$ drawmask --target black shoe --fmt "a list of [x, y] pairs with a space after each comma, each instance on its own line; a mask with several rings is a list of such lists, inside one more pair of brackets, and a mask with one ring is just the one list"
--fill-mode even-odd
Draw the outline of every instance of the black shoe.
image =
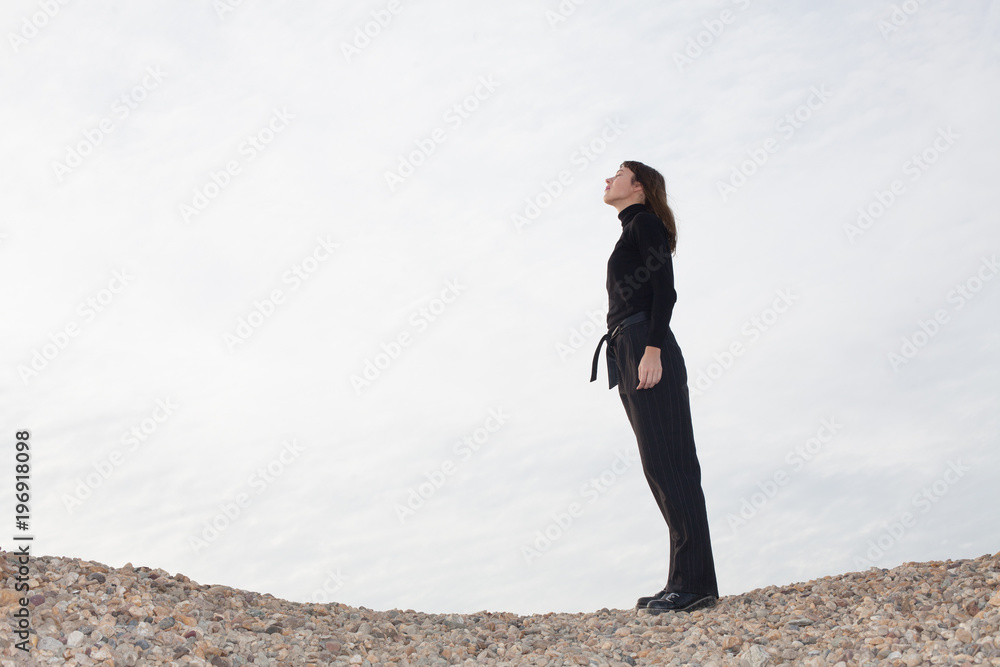
[[707, 594], [690, 593], [670, 592], [660, 598], [651, 600], [645, 607], [647, 612], [655, 614], [672, 611], [687, 612], [702, 608], [713, 606], [717, 600], [715, 596]]
[[639, 598], [636, 605], [636, 609], [642, 609], [646, 608], [649, 602], [653, 600], [661, 598], [668, 594], [668, 590], [664, 589], [651, 596], [645, 596]]

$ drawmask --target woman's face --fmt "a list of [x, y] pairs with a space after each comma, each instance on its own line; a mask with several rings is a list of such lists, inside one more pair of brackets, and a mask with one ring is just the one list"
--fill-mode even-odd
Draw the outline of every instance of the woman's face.
[[614, 176], [606, 179], [606, 187], [603, 198], [605, 203], [612, 204], [628, 199], [633, 196], [636, 192], [641, 192], [641, 186], [638, 182], [632, 183], [633, 177], [633, 172], [625, 167], [621, 167]]

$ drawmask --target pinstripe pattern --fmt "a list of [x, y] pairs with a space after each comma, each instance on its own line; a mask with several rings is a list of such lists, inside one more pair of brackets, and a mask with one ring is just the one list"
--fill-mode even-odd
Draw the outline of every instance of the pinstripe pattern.
[[705, 500], [701, 485], [701, 472], [695, 448], [685, 364], [681, 351], [671, 330], [661, 346], [662, 378], [653, 388], [638, 390], [638, 366], [645, 350], [649, 320], [628, 327], [611, 342], [619, 379], [619, 394], [637, 439], [643, 469], [653, 495], [668, 526], [670, 537], [669, 573], [665, 590], [718, 595]]

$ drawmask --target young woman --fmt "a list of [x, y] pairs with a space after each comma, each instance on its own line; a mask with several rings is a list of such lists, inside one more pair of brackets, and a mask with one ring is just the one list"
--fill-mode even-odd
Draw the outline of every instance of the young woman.
[[667, 583], [659, 593], [638, 599], [637, 608], [653, 613], [692, 610], [713, 605], [719, 599], [699, 462], [696, 454], [684, 358], [669, 325], [676, 297], [671, 258], [676, 246], [676, 227], [672, 212], [667, 204], [664, 178], [658, 171], [640, 162], [626, 161], [614, 176], [605, 180], [604, 202], [616, 208], [623, 231], [608, 261], [607, 291], [609, 296], [608, 333], [602, 338], [594, 355], [591, 381], [595, 381], [601, 345], [607, 340], [609, 389], [618, 385], [620, 397], [637, 440], [644, 473], [669, 530], [670, 552]]

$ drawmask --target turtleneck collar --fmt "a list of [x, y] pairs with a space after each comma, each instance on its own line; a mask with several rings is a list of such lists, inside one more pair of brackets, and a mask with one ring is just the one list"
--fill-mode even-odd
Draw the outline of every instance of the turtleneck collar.
[[618, 216], [621, 221], [623, 227], [635, 217], [638, 213], [649, 211], [646, 205], [642, 203], [635, 203], [621, 210], [618, 214]]

